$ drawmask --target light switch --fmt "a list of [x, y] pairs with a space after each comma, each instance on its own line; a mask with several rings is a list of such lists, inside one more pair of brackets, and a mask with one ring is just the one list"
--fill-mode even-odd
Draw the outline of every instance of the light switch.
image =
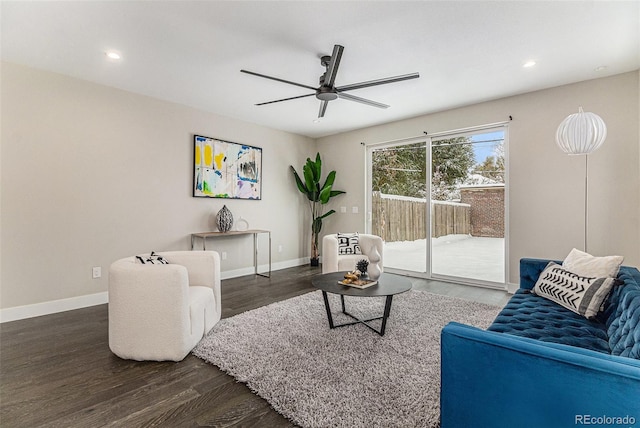
[[357, 214], [359, 211], [359, 210], [357, 206], [353, 206], [352, 208], [352, 212], [353, 214]]

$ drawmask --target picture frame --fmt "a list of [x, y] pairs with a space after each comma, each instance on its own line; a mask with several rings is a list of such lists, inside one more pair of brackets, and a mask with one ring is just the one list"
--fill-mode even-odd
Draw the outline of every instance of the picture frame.
[[194, 134], [193, 197], [261, 200], [262, 194], [262, 148]]

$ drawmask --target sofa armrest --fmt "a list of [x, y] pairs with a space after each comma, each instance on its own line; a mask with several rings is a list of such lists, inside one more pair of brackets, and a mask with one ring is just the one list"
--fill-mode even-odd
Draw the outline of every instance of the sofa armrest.
[[640, 361], [628, 358], [618, 357], [564, 345], [547, 343], [506, 334], [491, 332], [452, 322], [441, 331], [441, 428], [476, 426], [486, 428], [516, 426], [526, 428], [549, 427], [565, 427], [581, 425], [585, 418], [603, 416], [618, 417], [631, 416], [640, 422]]

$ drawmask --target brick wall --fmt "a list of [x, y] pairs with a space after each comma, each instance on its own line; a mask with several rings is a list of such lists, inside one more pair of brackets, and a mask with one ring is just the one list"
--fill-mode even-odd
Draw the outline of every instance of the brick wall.
[[466, 187], [460, 188], [461, 202], [470, 205], [471, 235], [479, 237], [493, 237], [504, 238], [504, 185], [500, 186], [484, 186]]

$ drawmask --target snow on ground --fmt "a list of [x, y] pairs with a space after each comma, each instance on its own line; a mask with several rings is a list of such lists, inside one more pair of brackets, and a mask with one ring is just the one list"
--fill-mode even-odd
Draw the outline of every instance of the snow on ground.
[[[432, 239], [433, 262], [432, 273], [501, 283], [505, 283], [504, 272], [504, 238], [473, 237], [468, 235], [448, 235]], [[426, 253], [427, 249], [426, 239], [412, 241], [385, 242], [383, 261], [385, 267], [394, 268], [418, 272], [426, 272]]]

